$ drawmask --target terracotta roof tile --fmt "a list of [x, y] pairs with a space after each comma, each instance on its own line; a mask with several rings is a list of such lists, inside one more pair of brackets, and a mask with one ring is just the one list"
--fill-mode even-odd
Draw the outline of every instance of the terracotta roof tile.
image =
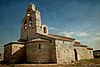
[[74, 46], [83, 47], [88, 47], [85, 45], [78, 45], [74, 44]]
[[73, 38], [61, 36], [52, 34], [45, 35], [37, 33], [37, 37], [39, 35], [48, 37], [53, 39], [62, 40], [73, 42], [75, 39]]
[[76, 44], [80, 45], [80, 42], [76, 41], [75, 42], [74, 44]]
[[93, 50], [93, 48], [88, 48], [90, 47], [86, 48], [89, 50]]
[[71, 41], [71, 42], [75, 40], [74, 38], [66, 37], [57, 35], [51, 34], [50, 34], [47, 36], [57, 39], [64, 40]]
[[11, 42], [9, 43], [4, 45], [4, 47], [11, 44], [25, 44], [25, 42]]

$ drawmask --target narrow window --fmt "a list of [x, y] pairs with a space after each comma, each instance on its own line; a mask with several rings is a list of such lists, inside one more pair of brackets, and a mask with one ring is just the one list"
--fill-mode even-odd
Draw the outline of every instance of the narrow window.
[[39, 49], [41, 49], [41, 44], [39, 44]]
[[28, 41], [28, 37], [27, 35], [27, 39]]

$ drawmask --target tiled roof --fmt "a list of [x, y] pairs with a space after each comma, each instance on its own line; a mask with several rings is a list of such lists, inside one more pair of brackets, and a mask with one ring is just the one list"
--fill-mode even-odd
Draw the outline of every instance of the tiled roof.
[[50, 34], [47, 36], [60, 40], [72, 41], [71, 42], [75, 40], [74, 38], [66, 37], [57, 35], [51, 34]]
[[51, 38], [58, 40], [63, 40], [72, 42], [76, 39], [73, 38], [61, 36], [52, 34], [45, 35], [36, 33], [38, 34], [37, 35], [45, 36]]
[[89, 50], [93, 50], [93, 48], [88, 48], [90, 47], [86, 48]]
[[24, 42], [11, 42], [9, 43], [4, 45], [4, 47], [11, 44], [24, 44]]
[[52, 34], [45, 35], [36, 33], [38, 34], [37, 35], [45, 36], [53, 39], [59, 40], [63, 40], [72, 42], [76, 39], [73, 38], [61, 36]]
[[85, 45], [78, 45], [74, 44], [74, 46], [83, 47], [88, 47]]
[[75, 42], [74, 44], [76, 44], [80, 45], [80, 42], [76, 41]]

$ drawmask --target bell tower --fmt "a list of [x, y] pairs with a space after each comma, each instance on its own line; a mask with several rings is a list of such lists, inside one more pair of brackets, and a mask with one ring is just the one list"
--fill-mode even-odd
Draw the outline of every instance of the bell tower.
[[20, 37], [21, 39], [30, 40], [33, 38], [36, 33], [40, 33], [41, 35], [42, 31], [41, 20], [40, 12], [36, 9], [34, 4], [30, 3], [27, 8], [26, 11], [26, 13], [22, 21], [21, 33]]

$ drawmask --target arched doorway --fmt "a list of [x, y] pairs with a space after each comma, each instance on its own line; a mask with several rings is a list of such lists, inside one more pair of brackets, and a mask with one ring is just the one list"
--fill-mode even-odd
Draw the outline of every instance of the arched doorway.
[[77, 62], [78, 60], [77, 53], [76, 49], [74, 49], [75, 59]]

